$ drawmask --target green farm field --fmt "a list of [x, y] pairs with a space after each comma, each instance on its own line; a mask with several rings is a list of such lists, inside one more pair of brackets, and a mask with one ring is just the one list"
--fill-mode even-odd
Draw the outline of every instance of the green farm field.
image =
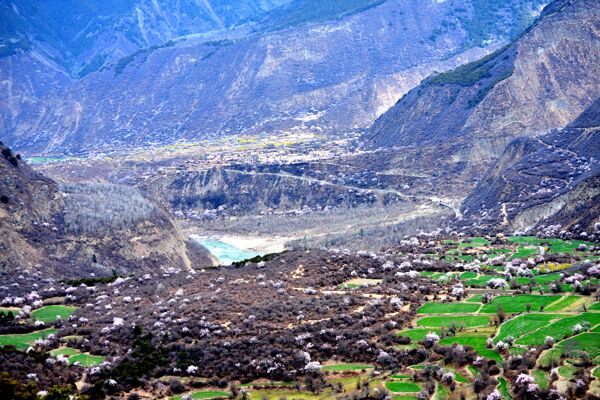
[[585, 321], [591, 324], [592, 328], [600, 323], [600, 313], [588, 312], [577, 315], [563, 318], [528, 334], [522, 337], [516, 341], [517, 344], [526, 345], [542, 345], [546, 336], [551, 336], [557, 341], [562, 340], [567, 335], [571, 335], [573, 331], [573, 327], [577, 324], [583, 323]]
[[369, 369], [373, 369], [374, 367], [373, 365], [367, 364], [335, 364], [331, 365], [324, 365], [322, 368], [323, 371], [357, 371]]
[[443, 345], [451, 345], [455, 343], [460, 344], [464, 346], [469, 346], [476, 350], [481, 356], [496, 360], [501, 363], [503, 358], [494, 350], [486, 348], [486, 341], [488, 336], [479, 334], [465, 334], [452, 337], [448, 337], [443, 339], [438, 342]]
[[533, 331], [548, 325], [551, 321], [561, 317], [553, 314], [545, 314], [533, 313], [531, 314], [526, 314], [518, 316], [505, 322], [501, 325], [498, 333], [495, 338], [495, 341], [504, 340], [507, 336], [512, 336], [516, 338], [520, 337]]
[[16, 348], [20, 350], [25, 349], [33, 344], [36, 340], [45, 338], [50, 335], [55, 333], [58, 331], [55, 329], [47, 329], [43, 330], [25, 334], [16, 334], [0, 335], [0, 346], [12, 345]]
[[485, 326], [489, 325], [490, 320], [490, 316], [469, 315], [465, 316], [427, 316], [416, 321], [417, 325], [425, 327], [437, 327], [435, 328], [447, 327], [453, 323], [457, 327], [463, 326], [466, 328]]
[[481, 305], [474, 303], [426, 303], [418, 309], [416, 313], [423, 314], [443, 314], [466, 313], [473, 313], [478, 311]]
[[31, 314], [32, 319], [42, 321], [46, 323], [52, 322], [56, 320], [57, 316], [60, 316], [61, 319], [66, 319], [75, 312], [76, 308], [71, 306], [53, 305], [45, 306], [38, 309], [32, 311]]
[[526, 305], [531, 303], [531, 311], [538, 311], [542, 305], [546, 306], [560, 299], [562, 296], [552, 295], [545, 296], [541, 295], [526, 295], [508, 296], [505, 295], [496, 297], [489, 303], [484, 305], [481, 310], [482, 313], [496, 313], [499, 305], [501, 306], [506, 313], [525, 312], [527, 311]]

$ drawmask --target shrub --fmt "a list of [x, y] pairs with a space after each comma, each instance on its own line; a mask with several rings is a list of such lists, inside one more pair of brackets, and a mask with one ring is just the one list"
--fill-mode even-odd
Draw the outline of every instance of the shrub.
[[109, 233], [129, 227], [141, 221], [162, 216], [161, 210], [152, 202], [146, 198], [135, 188], [120, 185], [104, 184], [70, 184], [61, 184], [61, 189], [65, 195], [65, 223], [67, 230], [73, 233], [86, 233], [90, 234]]

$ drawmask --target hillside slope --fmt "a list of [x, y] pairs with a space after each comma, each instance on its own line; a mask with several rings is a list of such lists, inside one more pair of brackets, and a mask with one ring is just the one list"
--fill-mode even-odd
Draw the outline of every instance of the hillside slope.
[[[78, 79], [69, 78], [59, 59], [46, 57], [41, 44], [0, 59], [0, 73], [8, 90], [0, 93], [4, 98], [0, 105], [0, 136], [20, 151], [35, 152], [81, 152], [215, 138], [236, 134], [307, 132], [314, 134], [337, 134], [367, 127], [404, 93], [433, 71], [444, 71], [480, 57], [522, 31], [533, 19], [544, 0], [429, 2], [360, 0], [323, 2], [314, 0], [296, 0], [265, 11], [249, 28], [236, 26], [226, 30], [186, 34], [174, 40], [152, 41], [126, 52], [117, 60], [106, 60], [98, 70]], [[62, 88], [44, 91], [29, 83], [30, 76], [39, 76], [49, 82], [62, 81]], [[26, 66], [31, 60], [38, 60], [34, 70]]]
[[[0, 146], [0, 235], [3, 239], [0, 243], [0, 271], [9, 272], [17, 269], [42, 272], [57, 277], [88, 276], [92, 273], [99, 275], [109, 275], [114, 271], [123, 274], [138, 272], [190, 268], [191, 264], [182, 233], [167, 211], [143, 196], [135, 189], [117, 185], [77, 184], [61, 185], [30, 168], [7, 147]], [[194, 262], [211, 264], [210, 259], [199, 256], [198, 249], [193, 249]]]
[[535, 25], [512, 44], [487, 57], [449, 72], [430, 77], [406, 95], [374, 124], [364, 137], [369, 147], [406, 146], [454, 142], [467, 144], [470, 149], [460, 155], [468, 161], [497, 159], [505, 145], [513, 138], [524, 135], [534, 137], [567, 125], [592, 104], [600, 94], [600, 76], [596, 73], [600, 67], [600, 51], [598, 29], [600, 18], [600, 3], [596, 1], [578, 0], [558, 0], [547, 7]]
[[475, 226], [497, 226], [501, 224], [510, 229], [521, 230], [534, 227], [539, 224], [556, 225], [566, 228], [578, 225], [583, 231], [594, 232], [596, 223], [600, 222], [600, 98], [568, 127], [537, 138], [517, 138], [508, 145], [499, 160], [488, 172], [479, 184], [465, 200], [462, 206], [465, 223], [471, 223]]

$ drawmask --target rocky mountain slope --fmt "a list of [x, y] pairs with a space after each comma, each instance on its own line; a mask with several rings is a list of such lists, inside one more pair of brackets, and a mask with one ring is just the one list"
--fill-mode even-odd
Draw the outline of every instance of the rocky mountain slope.
[[551, 217], [563, 224], [593, 224], [597, 214], [592, 206], [596, 191], [595, 186], [600, 150], [596, 131], [600, 82], [598, 74], [600, 55], [598, 28], [600, 21], [600, 2], [581, 0], [558, 0], [548, 6], [538, 21], [515, 42], [476, 62], [460, 67], [453, 71], [432, 76], [406, 95], [374, 124], [364, 137], [367, 147], [395, 149], [382, 153], [393, 159], [400, 159], [416, 149], [430, 149], [447, 164], [463, 166], [456, 173], [472, 183], [463, 186], [464, 194], [475, 188], [461, 207], [468, 223], [495, 225], [502, 223], [515, 229], [523, 229]]
[[0, 271], [7, 272], [17, 269], [42, 272], [55, 276], [65, 277], [88, 276], [92, 273], [99, 275], [109, 275], [114, 271], [121, 274], [137, 272], [190, 268], [192, 262], [211, 264], [210, 259], [194, 248], [189, 249], [178, 227], [167, 211], [141, 195], [136, 189], [115, 185], [79, 184], [61, 185], [33, 170], [8, 148], [0, 145], [0, 235], [3, 239], [0, 244]]
[[[0, 136], [20, 150], [32, 152], [72, 152], [200, 139], [233, 134], [306, 131], [317, 134], [342, 132], [368, 126], [404, 93], [433, 71], [443, 71], [477, 58], [521, 32], [533, 19], [544, 0], [515, 0], [500, 2], [495, 0], [428, 2], [362, 0], [325, 2], [310, 0], [295, 0], [276, 7], [280, 2], [267, 2], [262, 13], [249, 12], [247, 18], [235, 18], [226, 29], [200, 32], [188, 26], [163, 33], [163, 22], [144, 25], [152, 34], [140, 28], [140, 18], [106, 16], [107, 23], [98, 27], [98, 37], [120, 38], [132, 26], [131, 40], [110, 54], [123, 54], [118, 60], [103, 60], [96, 72], [85, 74], [66, 68], [64, 62], [44, 52], [48, 40], [31, 40], [31, 50], [16, 49], [0, 60], [0, 73], [8, 90], [0, 92]], [[141, 9], [143, 14], [153, 12], [165, 21], [179, 20], [161, 8], [161, 12]], [[75, 64], [84, 69], [92, 62], [82, 54]], [[113, 48], [97, 39], [90, 48]], [[229, 10], [224, 0], [222, 12], [212, 5], [216, 15]], [[142, 40], [138, 37], [157, 37], [165, 40]], [[69, 47], [65, 54], [79, 54]], [[38, 86], [29, 76], [42, 81]]]
[[523, 230], [541, 223], [548, 225], [560, 225], [562, 229], [578, 225], [581, 229], [594, 232], [596, 223], [600, 222], [600, 98], [592, 106], [566, 128], [551, 133], [537, 138], [522, 137], [514, 140], [507, 146], [498, 162], [488, 172], [480, 183], [464, 202], [462, 208], [466, 221], [484, 226], [501, 224], [516, 230]]
[[480, 60], [447, 73], [432, 76], [405, 96], [388, 112], [382, 116], [366, 134], [365, 138], [372, 147], [464, 142], [472, 148], [464, 155], [469, 160], [484, 158], [495, 160], [509, 140], [519, 136], [539, 136], [553, 129], [564, 127], [590, 106], [600, 94], [600, 78], [597, 73], [600, 49], [597, 45], [600, 5], [597, 1], [569, 0], [556, 1], [546, 8], [538, 22], [512, 44]]

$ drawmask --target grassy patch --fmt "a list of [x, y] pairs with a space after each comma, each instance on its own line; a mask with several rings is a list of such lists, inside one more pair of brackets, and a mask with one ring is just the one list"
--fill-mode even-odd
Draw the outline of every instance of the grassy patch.
[[371, 369], [375, 367], [373, 365], [365, 364], [353, 364], [349, 363], [351, 364], [342, 364], [326, 365], [322, 367], [323, 372], [324, 371], [359, 371], [365, 369]]
[[534, 379], [535, 383], [543, 389], [548, 389], [549, 374], [546, 372], [542, 370], [538, 369], [534, 369], [532, 372], [532, 376]]
[[423, 340], [428, 333], [433, 332], [439, 335], [440, 334], [440, 330], [436, 329], [422, 328], [416, 328], [414, 329], [409, 329], [401, 331], [397, 334], [400, 336], [405, 336], [411, 338], [412, 341], [418, 341]]
[[480, 307], [480, 304], [468, 303], [426, 303], [418, 309], [417, 313], [424, 314], [436, 314], [459, 313], [473, 313], [478, 311]]
[[480, 294], [475, 294], [469, 297], [469, 298], [465, 300], [466, 302], [481, 303], [483, 300], [483, 296]]
[[356, 289], [361, 287], [365, 287], [372, 286], [380, 284], [382, 280], [380, 279], [355, 278], [347, 281], [341, 284], [339, 288], [346, 289]]
[[489, 316], [476, 316], [468, 315], [466, 316], [430, 316], [419, 319], [416, 323], [420, 326], [429, 327], [448, 327], [452, 322], [457, 327], [463, 326], [467, 328], [482, 326], [486, 326], [489, 324], [490, 318]]
[[9, 312], [12, 312], [14, 316], [15, 316], [19, 313], [20, 309], [15, 307], [0, 307], [0, 313], [2, 313], [6, 315], [8, 315]]
[[478, 369], [474, 366], [470, 364], [468, 366], [467, 364], [467, 369], [473, 377], [475, 377], [479, 376], [479, 373]]
[[586, 332], [560, 342], [556, 347], [560, 350], [561, 353], [567, 353], [566, 355], [570, 357], [577, 357], [581, 352], [586, 352], [592, 359], [600, 355], [600, 333], [596, 332]]
[[505, 277], [496, 275], [481, 275], [476, 278], [470, 279], [465, 280], [464, 282], [467, 286], [480, 287], [485, 287], [490, 280], [495, 279], [505, 279]]
[[595, 311], [600, 311], [600, 302], [597, 302], [588, 307], [588, 310]]
[[420, 386], [412, 382], [402, 382], [393, 381], [385, 383], [386, 388], [392, 392], [398, 393], [409, 392], [418, 392], [422, 389]]
[[483, 246], [489, 245], [490, 243], [489, 241], [481, 237], [475, 237], [473, 238], [467, 239], [460, 242], [458, 247], [461, 248], [465, 248]]
[[79, 362], [79, 364], [85, 367], [95, 366], [98, 365], [105, 360], [105, 357], [86, 354], [80, 354], [74, 355], [69, 358], [69, 363], [74, 364], [75, 362]]
[[433, 396], [434, 400], [441, 400], [446, 399], [449, 397], [450, 393], [449, 389], [445, 388], [441, 383], [438, 383], [434, 397]]
[[499, 383], [498, 386], [498, 390], [501, 394], [503, 399], [512, 399], [512, 398], [509, 392], [507, 382], [503, 377], [499, 377], [498, 379]]
[[58, 331], [55, 329], [46, 329], [43, 330], [25, 334], [18, 334], [0, 335], [0, 346], [13, 345], [17, 349], [25, 349], [34, 343], [36, 340], [44, 338], [52, 334], [54, 334]]
[[50, 351], [50, 354], [54, 356], [61, 355], [68, 357], [78, 354], [80, 354], [79, 350], [67, 347], [60, 347], [62, 348], [55, 349]]
[[55, 321], [58, 315], [59, 317], [64, 320], [68, 318], [68, 317], [75, 312], [76, 308], [71, 306], [52, 305], [50, 306], [45, 306], [38, 309], [32, 311], [31, 314], [32, 319], [42, 321], [48, 323]]
[[402, 374], [395, 374], [390, 376], [391, 379], [412, 379], [412, 377], [408, 375]]
[[550, 312], [555, 311], [559, 311], [569, 307], [570, 306], [578, 302], [581, 298], [580, 296], [570, 295], [564, 297], [558, 301], [546, 307], [544, 311]]
[[560, 280], [560, 273], [549, 273], [551, 274], [546, 274], [535, 276], [534, 279], [537, 284], [548, 284], [546, 283], [554, 282]]
[[452, 337], [448, 337], [440, 340], [439, 344], [449, 346], [455, 343], [460, 344], [464, 346], [469, 346], [473, 348], [477, 353], [484, 357], [488, 358], [493, 359], [499, 362], [503, 362], [501, 356], [494, 350], [486, 348], [486, 344], [487, 336], [468, 334]]
[[489, 303], [484, 305], [481, 310], [482, 313], [496, 313], [498, 305], [502, 307], [506, 313], [526, 312], [526, 304], [531, 304], [531, 311], [538, 311], [541, 305], [546, 306], [556, 301], [562, 297], [560, 296], [525, 295], [518, 295], [516, 296], [500, 296], [496, 297]]
[[559, 375], [567, 379], [573, 379], [575, 376], [576, 371], [577, 373], [577, 368], [571, 365], [565, 365], [560, 367], [559, 366], [558, 371]]
[[527, 247], [523, 246], [519, 246], [517, 250], [509, 257], [508, 256], [508, 260], [517, 259], [523, 259], [531, 257], [537, 254], [539, 249], [535, 248]]
[[476, 273], [472, 271], [466, 271], [461, 274], [459, 278], [462, 280], [467, 279], [473, 279], [477, 277], [477, 273]]
[[[229, 393], [221, 391], [199, 391], [191, 393], [192, 398], [195, 399], [208, 399], [223, 398], [227, 398], [229, 395]], [[175, 396], [170, 399], [174, 400], [180, 400], [182, 396], [180, 394], [179, 396]]]

